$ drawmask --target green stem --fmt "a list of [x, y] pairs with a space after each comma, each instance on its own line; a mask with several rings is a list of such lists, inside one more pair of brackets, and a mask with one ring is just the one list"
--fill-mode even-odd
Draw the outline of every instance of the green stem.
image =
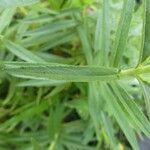
[[123, 70], [120, 72], [120, 76], [121, 78], [124, 77], [132, 76], [136, 76], [140, 74], [150, 73], [150, 65], [145, 65], [147, 66], [140, 66], [136, 68], [126, 69], [128, 70]]

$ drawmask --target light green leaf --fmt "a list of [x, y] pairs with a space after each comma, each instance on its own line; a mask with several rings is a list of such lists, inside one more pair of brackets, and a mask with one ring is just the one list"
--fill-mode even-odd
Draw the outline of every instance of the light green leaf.
[[95, 62], [96, 60], [95, 64], [97, 65], [101, 64], [99, 65], [106, 65], [107, 61], [105, 61], [109, 58], [107, 58], [110, 46], [110, 38], [109, 23], [110, 23], [109, 18], [110, 18], [109, 15], [109, 11], [110, 7], [109, 0], [103, 0], [103, 7], [102, 18], [101, 15], [101, 9], [99, 8], [98, 12], [97, 23], [95, 33], [94, 45], [95, 55]]
[[39, 2], [39, 0], [0, 0], [0, 9], [4, 9], [12, 7], [16, 7], [21, 6], [29, 5]]
[[46, 36], [44, 35], [48, 34], [64, 30], [65, 29], [71, 28], [77, 25], [77, 23], [73, 20], [59, 20], [61, 21], [56, 21], [42, 26], [38, 28], [24, 32], [22, 36]]
[[150, 54], [150, 41], [149, 43], [150, 39], [150, 27], [149, 29], [150, 25], [150, 1], [149, 0], [145, 0], [144, 4], [145, 2], [145, 8], [143, 9], [145, 9], [144, 13], [145, 11], [144, 26], [144, 43], [142, 44], [144, 44], [142, 56], [142, 60], [145, 60]]
[[117, 67], [119, 65], [120, 61], [122, 58], [123, 53], [126, 48], [126, 44], [127, 42], [129, 29], [133, 13], [133, 12], [135, 5], [135, 0], [125, 0], [124, 3], [124, 4], [120, 20], [116, 34], [116, 36], [113, 48], [111, 52], [111, 61], [110, 65], [113, 66]]
[[53, 47], [57, 46], [61, 44], [63, 44], [69, 41], [71, 41], [75, 34], [74, 31], [63, 31], [65, 32], [52, 33], [54, 34], [50, 33], [47, 33], [43, 36], [38, 35], [36, 36], [31, 36], [30, 38], [30, 36], [20, 41], [22, 42], [19, 42], [24, 46], [26, 47], [30, 46], [34, 46], [38, 44], [38, 45], [43, 44], [42, 48], [41, 46], [41, 51], [45, 51]]
[[104, 107], [104, 102], [100, 92], [101, 86], [102, 85], [100, 85], [96, 82], [97, 83], [93, 82], [95, 83], [91, 82], [93, 83], [89, 83], [89, 88], [88, 86], [89, 90], [88, 99], [89, 111], [92, 119], [96, 134], [98, 140], [100, 141], [100, 135], [101, 131], [100, 126], [102, 123], [100, 115], [101, 111], [103, 111]]
[[103, 85], [102, 94], [103, 92], [103, 97], [104, 97], [106, 101], [109, 106], [109, 108], [111, 108], [113, 114], [117, 121], [119, 125], [123, 131], [126, 137], [134, 150], [138, 150], [139, 149], [138, 145], [134, 131], [128, 122], [126, 118], [126, 116], [124, 112], [123, 113], [122, 109], [116, 100], [116, 98], [112, 92], [111, 91], [109, 87], [104, 83]]
[[[77, 28], [78, 34], [81, 41], [82, 46], [84, 54], [86, 58], [86, 60], [88, 64], [92, 64], [92, 58], [93, 60], [92, 55], [92, 49], [88, 34], [88, 31], [86, 30], [88, 30], [86, 25], [84, 24], [86, 24], [84, 20], [83, 24], [79, 25]], [[76, 19], [80, 21], [82, 19], [84, 18], [80, 18], [80, 17], [76, 15]]]
[[[149, 117], [150, 120], [150, 84], [146, 82], [139, 79], [140, 84], [142, 89], [145, 102], [145, 106], [147, 111], [147, 113]], [[141, 77], [141, 79], [142, 79], [142, 78]]]
[[23, 47], [10, 41], [6, 40], [5, 39], [4, 43], [7, 49], [11, 52], [17, 56], [21, 59], [25, 61], [34, 63], [35, 62], [44, 62], [46, 61], [35, 54], [31, 52]]
[[134, 123], [138, 126], [140, 130], [148, 136], [150, 137], [150, 123], [146, 117], [136, 104], [133, 100], [128, 94], [122, 87], [118, 85], [118, 88], [115, 84], [111, 83], [111, 86], [114, 92], [118, 98], [118, 99], [121, 103], [126, 111], [127, 111], [131, 118]]
[[14, 8], [11, 8], [4, 10], [0, 16], [0, 35], [6, 27], [8, 27], [11, 21], [14, 14], [15, 14], [15, 10], [17, 9]]
[[56, 80], [26, 80], [28, 81], [24, 81], [17, 84], [17, 86], [22, 87], [40, 87], [43, 86], [41, 87], [52, 86], [56, 86], [61, 85], [65, 83], [66, 83], [66, 81]]
[[63, 65], [59, 64], [41, 63], [16, 63], [12, 63], [7, 62], [9, 63], [4, 63], [0, 68], [7, 73], [17, 77], [35, 79], [51, 79], [62, 80], [78, 82], [100, 81], [106, 81], [116, 79], [118, 78], [117, 73], [118, 75], [118, 69], [102, 67], [95, 67], [79, 66]]
[[103, 123], [107, 134], [109, 139], [110, 144], [113, 150], [115, 150], [117, 148], [117, 144], [116, 140], [113, 126], [111, 121], [109, 117], [108, 115], [107, 117], [107, 114], [103, 112], [101, 112], [101, 116], [102, 120]]
[[65, 44], [72, 41], [72, 40], [76, 35], [77, 34], [73, 31], [66, 31], [68, 32], [56, 33], [53, 37], [53, 34], [50, 39], [49, 37], [49, 41], [48, 39], [45, 44], [44, 43], [40, 50], [41, 51], [47, 51], [49, 49], [53, 48], [57, 46], [59, 46], [63, 44]]

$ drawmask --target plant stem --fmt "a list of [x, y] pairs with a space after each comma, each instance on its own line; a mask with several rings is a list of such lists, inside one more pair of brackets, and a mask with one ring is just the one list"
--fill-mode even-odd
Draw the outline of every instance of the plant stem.
[[120, 77], [122, 78], [123, 77], [132, 76], [136, 76], [140, 74], [149, 73], [150, 73], [150, 65], [145, 65], [147, 66], [140, 66], [136, 68], [126, 69], [128, 70], [122, 70], [120, 73]]

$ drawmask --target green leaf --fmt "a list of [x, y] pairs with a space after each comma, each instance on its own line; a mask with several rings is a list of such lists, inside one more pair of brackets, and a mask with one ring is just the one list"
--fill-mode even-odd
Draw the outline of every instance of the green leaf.
[[103, 97], [104, 97], [106, 101], [109, 106], [109, 108], [111, 108], [113, 114], [117, 121], [119, 125], [123, 131], [129, 142], [134, 150], [138, 150], [139, 149], [138, 145], [134, 131], [128, 122], [126, 118], [126, 116], [124, 112], [123, 113], [122, 109], [116, 100], [116, 98], [108, 86], [104, 83], [103, 84], [103, 90], [102, 88]]
[[53, 47], [66, 43], [69, 41], [71, 41], [75, 34], [75, 32], [73, 31], [63, 31], [65, 32], [52, 33], [54, 34], [50, 33], [46, 33], [44, 36], [36, 35], [38, 36], [30, 36], [24, 39], [22, 39], [20, 43], [24, 46], [26, 47], [30, 46], [34, 46], [38, 44], [38, 45], [43, 44], [43, 45], [40, 50], [43, 51], [45, 51]]
[[110, 46], [110, 32], [109, 27], [110, 19], [109, 21], [110, 16], [109, 15], [109, 11], [110, 7], [109, 0], [103, 0], [103, 7], [102, 18], [101, 15], [101, 9], [98, 10], [97, 25], [96, 24], [95, 37], [94, 42], [95, 58], [95, 62], [96, 60], [95, 64], [97, 65], [101, 64], [99, 65], [107, 65], [105, 64], [109, 62], [106, 61], [107, 59]]
[[17, 114], [12, 117], [0, 125], [0, 131], [4, 130], [8, 130], [6, 131], [8, 132], [14, 129], [15, 126], [22, 121], [28, 118], [33, 117], [36, 115], [40, 114], [42, 112], [48, 108], [49, 106], [47, 101], [44, 101], [39, 104], [41, 105], [35, 105], [29, 108], [28, 108], [20, 113], [21, 114]]
[[100, 81], [105, 81], [112, 80], [118, 78], [117, 73], [118, 75], [118, 70], [113, 68], [99, 67], [95, 67], [79, 66], [63, 65], [59, 64], [41, 63], [25, 63], [15, 62], [17, 63], [7, 62], [9, 63], [4, 63], [0, 68], [7, 73], [17, 77], [35, 79], [51, 79], [62, 80], [78, 82]]
[[[139, 79], [140, 84], [142, 89], [145, 102], [145, 105], [149, 119], [150, 119], [150, 84], [145, 82], [146, 81], [143, 81]], [[141, 79], [142, 79], [142, 78], [141, 77]]]
[[[89, 35], [87, 29], [88, 31], [87, 26], [85, 22], [87, 21], [84, 20], [83, 24], [79, 25], [77, 28], [78, 34], [81, 41], [82, 46], [84, 54], [86, 58], [86, 60], [88, 64], [92, 64], [92, 58], [93, 60], [92, 55], [92, 47], [89, 39]], [[76, 15], [76, 19], [79, 21], [82, 21], [80, 20], [84, 18], [80, 18], [80, 17]]]
[[104, 102], [100, 92], [101, 90], [101, 86], [96, 82], [97, 83], [93, 82], [95, 83], [91, 82], [93, 83], [89, 83], [89, 91], [88, 95], [89, 111], [92, 119], [96, 134], [98, 140], [100, 141], [100, 137], [101, 131], [100, 126], [102, 123], [100, 115], [101, 111], [103, 111], [104, 107]]
[[2, 33], [4, 29], [6, 29], [9, 25], [11, 21], [14, 14], [15, 14], [15, 10], [17, 9], [13, 8], [10, 8], [5, 10], [4, 10], [1, 15], [0, 18], [0, 35]]
[[150, 28], [149, 30], [150, 24], [150, 1], [148, 0], [144, 0], [146, 1], [145, 4], [145, 9], [144, 7], [145, 11], [144, 26], [144, 44], [142, 56], [142, 60], [145, 60], [150, 54], [150, 41], [149, 43], [150, 39]]
[[16, 7], [21, 6], [29, 5], [39, 2], [39, 0], [0, 0], [0, 9], [4, 9], [12, 7]]
[[109, 139], [110, 144], [113, 150], [114, 149], [115, 150], [117, 148], [117, 144], [116, 140], [113, 126], [111, 121], [109, 117], [110, 116], [105, 115], [107, 114], [103, 112], [101, 112], [101, 116], [102, 120], [103, 123], [107, 134]]
[[111, 83], [111, 88], [112, 86], [113, 91], [116, 95], [126, 111], [127, 111], [131, 118], [134, 123], [138, 126], [140, 130], [148, 136], [150, 137], [150, 123], [146, 117], [136, 104], [133, 100], [128, 94], [122, 87], [118, 85], [118, 87], [114, 84]]
[[63, 44], [67, 44], [67, 43], [72, 41], [72, 40], [76, 35], [74, 31], [65, 31], [67, 32], [57, 33], [46, 41], [45, 45], [44, 43], [40, 50], [43, 51], [47, 51], [49, 49], [53, 48], [57, 46], [59, 46]]
[[28, 62], [34, 62], [32, 63], [37, 62], [45, 62], [45, 60], [44, 60], [35, 54], [26, 49], [19, 45], [7, 40], [5, 40], [4, 43], [7, 49], [11, 52], [17, 56], [21, 59]]
[[66, 64], [72, 64], [74, 62], [74, 58], [69, 57], [67, 58], [63, 56], [59, 56], [55, 54], [52, 54], [48, 52], [37, 52], [36, 55], [40, 57], [46, 61], [47, 62], [53, 63]]
[[115, 67], [119, 66], [120, 60], [122, 59], [123, 53], [126, 48], [127, 38], [128, 40], [128, 34], [129, 30], [132, 17], [134, 8], [135, 6], [135, 0], [125, 0], [124, 3], [124, 4], [121, 17], [120, 20], [116, 34], [116, 36], [113, 48], [111, 52], [111, 60], [110, 64], [111, 66], [115, 66]]
[[44, 36], [44, 35], [56, 32], [61, 31], [65, 29], [71, 28], [77, 25], [77, 23], [73, 20], [59, 20], [61, 21], [56, 21], [42, 26], [38, 28], [24, 32], [22, 35], [23, 36]]
[[17, 84], [17, 86], [22, 87], [42, 87], [40, 86], [44, 87], [51, 86], [56, 86], [61, 85], [65, 83], [66, 83], [66, 81], [56, 80], [26, 80], [28, 81], [24, 81]]
[[55, 105], [55, 107], [52, 107], [50, 110], [48, 121], [48, 125], [47, 123], [48, 129], [49, 137], [51, 141], [50, 145], [48, 149], [49, 150], [58, 149], [56, 148], [58, 144], [59, 145], [58, 143], [59, 139], [58, 141], [61, 131], [61, 126], [63, 117], [64, 105], [59, 103], [60, 102], [56, 102]]

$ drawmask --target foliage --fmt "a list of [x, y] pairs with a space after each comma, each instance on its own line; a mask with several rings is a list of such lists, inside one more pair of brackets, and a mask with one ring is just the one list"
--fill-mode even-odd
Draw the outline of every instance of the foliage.
[[40, 149], [51, 150], [89, 150], [110, 149], [117, 150], [128, 149], [139, 150], [138, 140], [144, 135], [150, 138], [150, 55], [150, 47], [149, 43], [150, 35], [150, 0], [143, 0], [143, 4], [136, 4], [136, 0], [90, 0], [86, 1], [82, 0], [63, 0], [59, 1], [55, 0], [40, 1], [36, 0], [0, 0], [0, 104], [0, 150], [8, 150], [13, 149], [20, 150], [36, 150]]

